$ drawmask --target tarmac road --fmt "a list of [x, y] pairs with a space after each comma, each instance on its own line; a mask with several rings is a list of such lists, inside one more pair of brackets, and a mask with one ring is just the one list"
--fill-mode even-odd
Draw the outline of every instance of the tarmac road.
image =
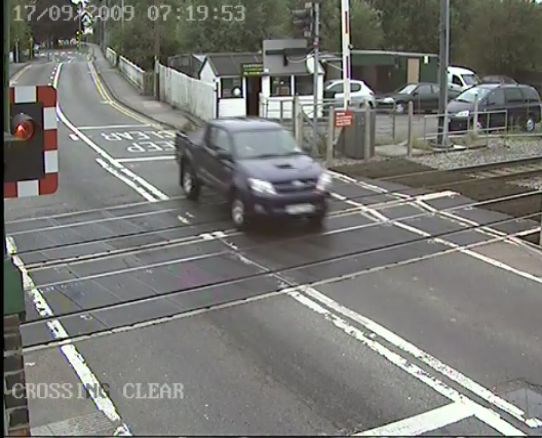
[[[468, 205], [472, 201], [446, 192], [418, 198], [419, 190], [377, 181], [354, 181], [339, 176], [334, 180], [332, 211], [323, 232], [309, 231], [299, 224], [270, 226], [248, 235], [233, 231], [222, 202], [207, 191], [199, 205], [185, 200], [178, 185], [178, 171], [172, 157], [172, 130], [115, 103], [94, 70], [83, 57], [66, 51], [51, 58], [57, 61], [34, 64], [19, 79], [17, 85], [55, 83], [59, 91], [60, 190], [51, 197], [6, 201], [6, 219], [10, 245], [27, 272], [27, 323], [23, 328], [27, 381], [34, 384], [41, 382], [107, 387], [107, 394], [92, 390], [89, 398], [68, 390], [64, 399], [37, 395], [30, 398], [30, 415], [35, 434], [75, 433], [89, 435], [126, 431], [139, 435], [353, 434], [363, 432], [387, 435], [539, 435], [542, 431], [540, 386], [542, 382], [542, 254], [524, 244], [476, 230], [460, 220], [463, 216], [511, 234], [533, 229], [537, 223], [515, 220]], [[444, 217], [438, 212], [452, 208], [456, 218]], [[53, 341], [74, 337], [61, 347]]]

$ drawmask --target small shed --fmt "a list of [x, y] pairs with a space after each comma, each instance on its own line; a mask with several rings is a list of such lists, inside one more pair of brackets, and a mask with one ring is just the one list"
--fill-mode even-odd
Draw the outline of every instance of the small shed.
[[207, 53], [197, 76], [203, 81], [216, 84], [217, 88], [218, 110], [218, 117], [235, 117], [259, 114], [259, 97], [261, 90], [261, 76], [263, 72], [262, 59], [261, 55], [257, 53], [245, 52], [241, 53]]
[[[314, 86], [314, 62], [312, 57], [308, 56], [310, 51], [307, 46], [307, 41], [303, 39], [284, 39], [280, 40], [264, 40], [263, 45], [263, 58], [264, 74], [262, 78], [262, 98], [264, 107], [263, 112], [266, 117], [275, 118], [292, 118], [293, 96], [299, 96], [299, 101], [306, 108], [313, 102]], [[318, 67], [318, 100], [322, 102], [325, 71], [321, 63]], [[314, 107], [310, 106], [310, 110], [305, 111], [312, 112]]]
[[[357, 80], [362, 80], [376, 92], [383, 93], [394, 91], [406, 83], [431, 82], [438, 83], [439, 58], [436, 54], [412, 52], [386, 51], [375, 50], [351, 50], [351, 78]], [[334, 58], [329, 55], [326, 60], [328, 65], [327, 69], [327, 79], [341, 78], [341, 59], [339, 55]]]
[[181, 54], [169, 57], [168, 56], [167, 66], [176, 70], [182, 73], [194, 78], [198, 78], [199, 72], [201, 69], [205, 59], [205, 55], [193, 54]]

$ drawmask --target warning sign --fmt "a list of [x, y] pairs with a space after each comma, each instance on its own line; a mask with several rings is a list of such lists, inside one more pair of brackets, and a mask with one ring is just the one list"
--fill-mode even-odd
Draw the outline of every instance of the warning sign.
[[348, 127], [352, 126], [353, 122], [353, 112], [351, 111], [339, 111], [335, 112], [335, 127], [339, 128], [344, 127]]

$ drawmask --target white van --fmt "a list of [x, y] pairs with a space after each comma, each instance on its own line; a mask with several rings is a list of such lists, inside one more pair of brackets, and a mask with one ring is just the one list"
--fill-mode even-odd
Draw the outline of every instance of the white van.
[[463, 91], [471, 87], [479, 84], [480, 80], [475, 72], [465, 68], [452, 66], [448, 68], [448, 82], [450, 89], [457, 91]]

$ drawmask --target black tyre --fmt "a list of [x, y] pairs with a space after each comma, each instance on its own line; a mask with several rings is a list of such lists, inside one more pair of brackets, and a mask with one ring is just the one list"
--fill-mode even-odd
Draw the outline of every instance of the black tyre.
[[534, 116], [535, 115], [530, 114], [525, 121], [524, 125], [524, 129], [528, 132], [532, 132], [535, 131], [536, 127], [536, 120]]
[[315, 229], [319, 229], [323, 228], [325, 216], [325, 213], [322, 213], [309, 217], [309, 225]]
[[187, 161], [183, 161], [181, 167], [180, 178], [180, 182], [183, 190], [188, 199], [192, 200], [196, 200], [199, 198], [200, 190], [200, 184], [198, 180], [194, 170], [191, 164]]
[[246, 230], [250, 227], [251, 223], [250, 217], [247, 208], [246, 204], [243, 199], [239, 195], [234, 193], [231, 200], [230, 207], [230, 215], [233, 222], [235, 226], [238, 230]]

